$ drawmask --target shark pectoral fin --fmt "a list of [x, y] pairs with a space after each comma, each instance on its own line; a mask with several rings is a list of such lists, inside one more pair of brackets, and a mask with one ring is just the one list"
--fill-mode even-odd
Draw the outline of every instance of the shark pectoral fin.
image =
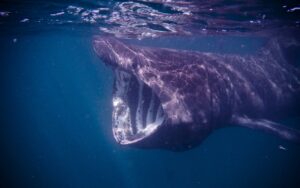
[[236, 116], [232, 118], [232, 122], [233, 124], [241, 126], [250, 128], [252, 129], [261, 130], [265, 132], [269, 133], [287, 140], [295, 142], [300, 143], [300, 133], [299, 131], [285, 126], [278, 123], [263, 119], [253, 119], [246, 117], [242, 117]]

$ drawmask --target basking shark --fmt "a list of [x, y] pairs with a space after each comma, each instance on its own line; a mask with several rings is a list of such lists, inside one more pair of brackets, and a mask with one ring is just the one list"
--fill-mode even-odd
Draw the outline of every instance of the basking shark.
[[148, 47], [136, 45], [131, 45], [109, 36], [94, 36], [93, 45], [95, 51], [102, 61], [113, 69], [115, 74], [112, 102], [113, 109], [112, 114], [112, 129], [115, 140], [122, 145], [129, 145], [142, 148], [160, 148], [178, 151], [186, 150], [194, 147], [201, 143], [213, 130], [230, 125], [236, 125], [264, 131], [288, 140], [300, 143], [300, 132], [279, 123], [282, 118], [299, 116], [300, 70], [289, 61], [291, 57], [288, 53], [284, 53], [284, 49], [292, 49], [291, 47], [298, 47], [299, 43], [294, 40], [285, 40], [277, 38], [271, 40], [254, 54], [243, 55], [215, 53]]

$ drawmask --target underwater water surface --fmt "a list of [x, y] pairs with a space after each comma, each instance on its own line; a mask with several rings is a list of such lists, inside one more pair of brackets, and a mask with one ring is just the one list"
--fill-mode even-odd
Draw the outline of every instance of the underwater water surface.
[[[156, 149], [145, 150], [118, 145], [113, 138], [111, 128], [111, 96], [114, 77], [112, 71], [96, 55], [92, 46], [92, 38], [95, 34], [99, 35], [109, 33], [127, 40], [147, 46], [158, 46], [227, 53], [251, 53], [260, 47], [263, 39], [259, 37], [203, 36], [193, 38], [183, 44], [184, 37], [170, 43], [166, 42], [161, 35], [173, 35], [172, 26], [176, 34], [184, 29], [187, 18], [179, 15], [189, 15], [189, 10], [198, 14], [197, 23], [189, 21], [194, 30], [217, 32], [212, 25], [202, 23], [199, 14], [205, 19], [206, 12], [192, 9], [192, 5], [186, 7], [176, 4], [170, 6], [144, 1], [135, 2], [117, 1], [102, 1], [96, 2], [82, 1], [61, 3], [56, 1], [34, 3], [32, 2], [5, 1], [0, 3], [1, 16], [0, 21], [0, 79], [0, 107], [1, 111], [0, 120], [1, 131], [0, 142], [0, 187], [122, 187], [126, 188], [153, 187], [273, 187], [300, 187], [300, 146], [263, 133], [240, 127], [231, 127], [218, 130], [211, 134], [199, 147], [183, 152], [174, 152]], [[296, 13], [296, 16], [275, 15], [268, 11], [255, 14], [261, 17], [253, 21], [248, 17], [243, 18], [248, 22], [242, 26], [245, 30], [256, 29], [260, 26], [248, 28], [249, 23], [255, 22], [269, 13], [275, 18], [289, 19], [287, 26], [298, 21], [296, 8], [290, 5], [282, 12]], [[283, 120], [285, 124], [299, 129], [300, 120], [296, 119]], [[150, 9], [154, 18], [147, 19], [134, 15], [139, 13], [146, 16]], [[282, 25], [267, 20], [265, 27], [278, 27]], [[169, 20], [156, 20], [161, 14], [169, 14]], [[223, 22], [225, 32], [231, 29], [232, 24]], [[145, 20], [149, 21], [147, 27], [143, 28]], [[123, 20], [127, 16], [129, 21], [126, 25]], [[207, 17], [219, 16], [216, 12]], [[240, 44], [246, 44], [246, 48], [240, 48]], [[175, 24], [169, 24], [175, 20], [179, 21]], [[131, 11], [139, 9], [144, 11]], [[285, 6], [284, 2], [279, 7]]]

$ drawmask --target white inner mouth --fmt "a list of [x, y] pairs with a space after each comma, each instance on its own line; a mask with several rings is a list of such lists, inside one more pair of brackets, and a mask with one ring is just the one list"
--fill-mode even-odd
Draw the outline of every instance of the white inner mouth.
[[161, 105], [160, 101], [153, 91], [146, 85], [141, 81], [137, 80], [134, 76], [126, 72], [116, 69], [115, 72], [116, 77], [115, 84], [114, 92], [112, 101], [113, 105], [112, 120], [113, 118], [113, 133], [114, 137], [118, 143], [125, 145], [135, 143], [145, 138], [154, 133], [157, 128], [164, 123], [165, 115]]

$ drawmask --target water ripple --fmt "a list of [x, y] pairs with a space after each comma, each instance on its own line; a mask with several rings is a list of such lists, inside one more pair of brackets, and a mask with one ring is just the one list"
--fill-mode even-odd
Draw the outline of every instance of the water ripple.
[[50, 1], [47, 3], [27, 3], [17, 2], [10, 3], [6, 1], [0, 3], [0, 25], [4, 25], [7, 30], [13, 27], [27, 27], [34, 28], [34, 23], [37, 27], [44, 26], [50, 26], [73, 25], [73, 28], [82, 26], [82, 25], [90, 27], [96, 32], [102, 32], [111, 34], [121, 38], [139, 38], [156, 37], [166, 35], [217, 34], [227, 34], [253, 32], [283, 27], [299, 27], [300, 19], [300, 11], [299, 4], [288, 1], [279, 3], [259, 1], [257, 0], [239, 1], [235, 0], [231, 1], [216, 0], [206, 1], [202, 0], [196, 1], [172, 0], [150, 0], [128, 1], [96, 1], [92, 3], [84, 3], [80, 1], [69, 3], [59, 3], [55, 1]]

